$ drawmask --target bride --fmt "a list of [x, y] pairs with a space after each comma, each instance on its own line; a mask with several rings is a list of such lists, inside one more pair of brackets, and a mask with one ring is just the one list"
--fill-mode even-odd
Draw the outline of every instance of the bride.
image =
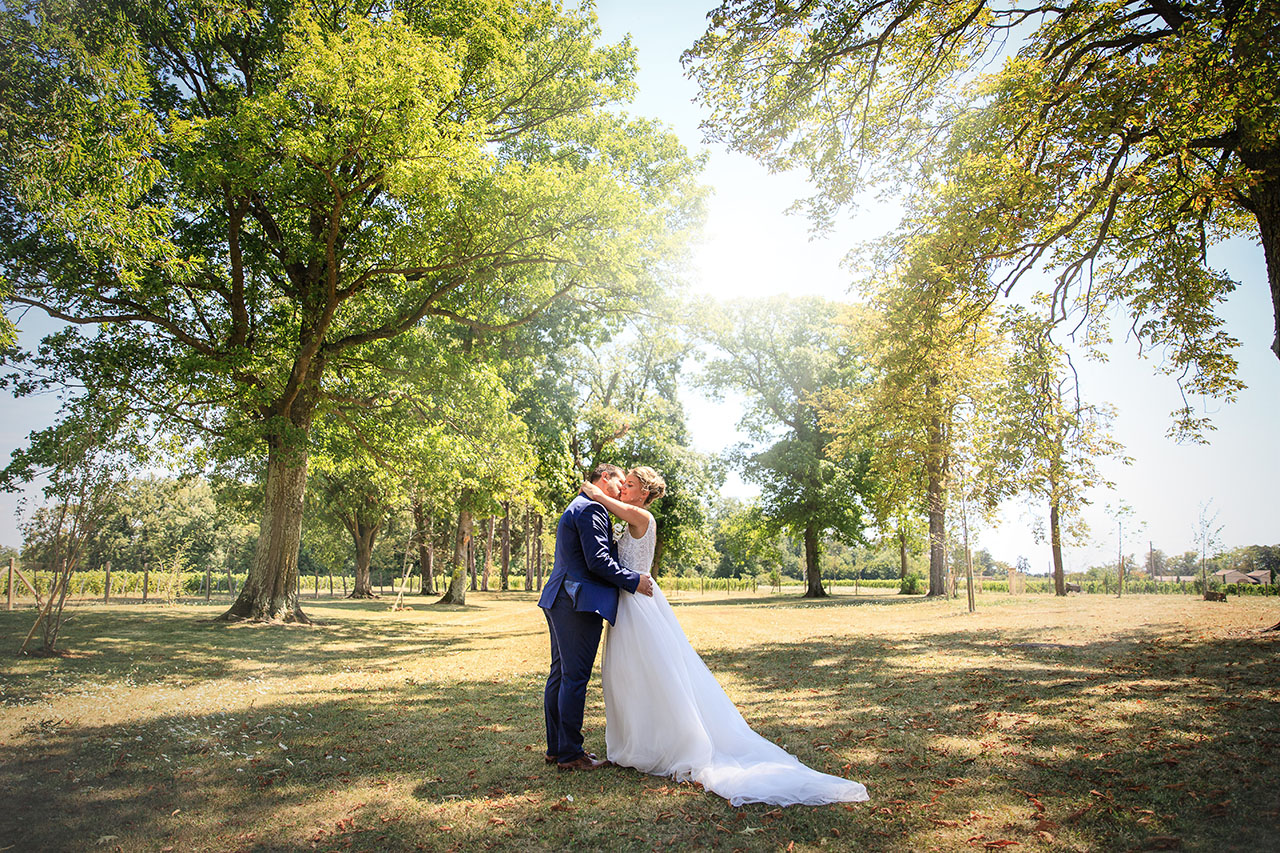
[[[784, 805], [864, 801], [869, 798], [862, 784], [812, 770], [774, 743], [753, 732], [688, 641], [662, 591], [655, 584], [653, 597], [621, 595], [616, 624], [607, 629], [602, 677], [605, 704], [607, 757], [612, 762], [648, 773], [698, 783], [737, 806], [749, 803]], [[640, 466], [629, 472], [617, 500], [590, 483], [582, 485], [584, 495], [602, 504], [626, 525], [619, 539], [619, 563], [634, 572], [650, 574], [656, 539], [655, 522], [646, 507], [665, 492], [665, 483], [654, 469]]]

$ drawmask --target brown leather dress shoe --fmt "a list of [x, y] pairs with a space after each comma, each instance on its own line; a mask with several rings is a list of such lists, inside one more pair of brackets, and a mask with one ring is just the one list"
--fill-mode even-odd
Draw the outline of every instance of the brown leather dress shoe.
[[587, 754], [584, 754], [568, 762], [557, 762], [557, 768], [561, 771], [587, 771], [600, 769], [608, 764], [608, 762], [602, 762]]
[[[549, 754], [544, 754], [544, 762], [549, 765], [558, 763], [558, 759], [556, 756]], [[598, 755], [591, 753], [586, 753], [587, 756], [593, 760], [598, 760]]]

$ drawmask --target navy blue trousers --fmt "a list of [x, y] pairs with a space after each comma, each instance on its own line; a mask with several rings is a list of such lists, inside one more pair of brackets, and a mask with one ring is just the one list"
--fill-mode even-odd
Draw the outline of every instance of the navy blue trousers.
[[551, 608], [543, 610], [550, 630], [551, 666], [544, 693], [544, 708], [547, 736], [547, 753], [561, 762], [570, 761], [584, 754], [582, 729], [586, 694], [603, 628], [603, 620], [598, 614], [576, 612], [567, 593], [561, 588]]

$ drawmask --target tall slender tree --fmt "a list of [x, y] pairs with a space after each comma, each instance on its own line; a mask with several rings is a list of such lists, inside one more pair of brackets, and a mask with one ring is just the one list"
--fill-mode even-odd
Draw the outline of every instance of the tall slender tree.
[[18, 651], [22, 654], [39, 630], [42, 639], [41, 652], [56, 654], [72, 575], [86, 555], [98, 527], [109, 514], [113, 495], [125, 481], [127, 465], [137, 457], [140, 449], [133, 439], [128, 408], [111, 394], [92, 392], [68, 402], [63, 409], [64, 418], [56, 425], [37, 434], [31, 448], [19, 454], [3, 473], [5, 481], [16, 482], [42, 478], [46, 504], [33, 513], [25, 525], [24, 537], [39, 548], [52, 578], [42, 602], [37, 594], [37, 617]]
[[1047, 319], [1024, 308], [1010, 308], [1003, 323], [1012, 343], [1005, 383], [998, 391], [996, 452], [987, 458], [994, 469], [985, 479], [996, 485], [989, 496], [994, 497], [1021, 490], [1046, 506], [1055, 590], [1060, 597], [1066, 594], [1062, 548], [1065, 540], [1083, 534], [1078, 513], [1089, 503], [1089, 489], [1112, 486], [1098, 468], [1098, 459], [1111, 458], [1127, 463], [1120, 444], [1108, 434], [1112, 413], [1108, 406], [1089, 403], [1082, 395], [1077, 374], [1066, 352], [1052, 340]]

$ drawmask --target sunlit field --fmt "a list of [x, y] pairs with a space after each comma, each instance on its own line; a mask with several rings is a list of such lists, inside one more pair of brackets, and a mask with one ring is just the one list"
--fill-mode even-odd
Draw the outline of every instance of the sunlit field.
[[[960, 601], [927, 601], [883, 591], [813, 603], [762, 591], [754, 594], [681, 593], [673, 603], [693, 643], [752, 725], [814, 767], [865, 782], [870, 803], [819, 807], [732, 806], [696, 788], [622, 769], [568, 774], [543, 765], [541, 691], [547, 658], [545, 624], [529, 593], [472, 593], [467, 608], [440, 608], [414, 596], [411, 610], [391, 612], [390, 601], [304, 600], [320, 627], [229, 627], [208, 621], [226, 605], [80, 605], [70, 609], [62, 658], [13, 658], [34, 617], [31, 609], [1, 613], [0, 848], [8, 850], [418, 850], [656, 849], [1045, 850], [1280, 850], [1279, 636], [1258, 630], [1280, 619], [1274, 599], [1233, 599], [1223, 604], [1179, 596], [983, 597], [975, 615]], [[587, 697], [587, 747], [603, 750], [604, 715], [598, 682]]]

